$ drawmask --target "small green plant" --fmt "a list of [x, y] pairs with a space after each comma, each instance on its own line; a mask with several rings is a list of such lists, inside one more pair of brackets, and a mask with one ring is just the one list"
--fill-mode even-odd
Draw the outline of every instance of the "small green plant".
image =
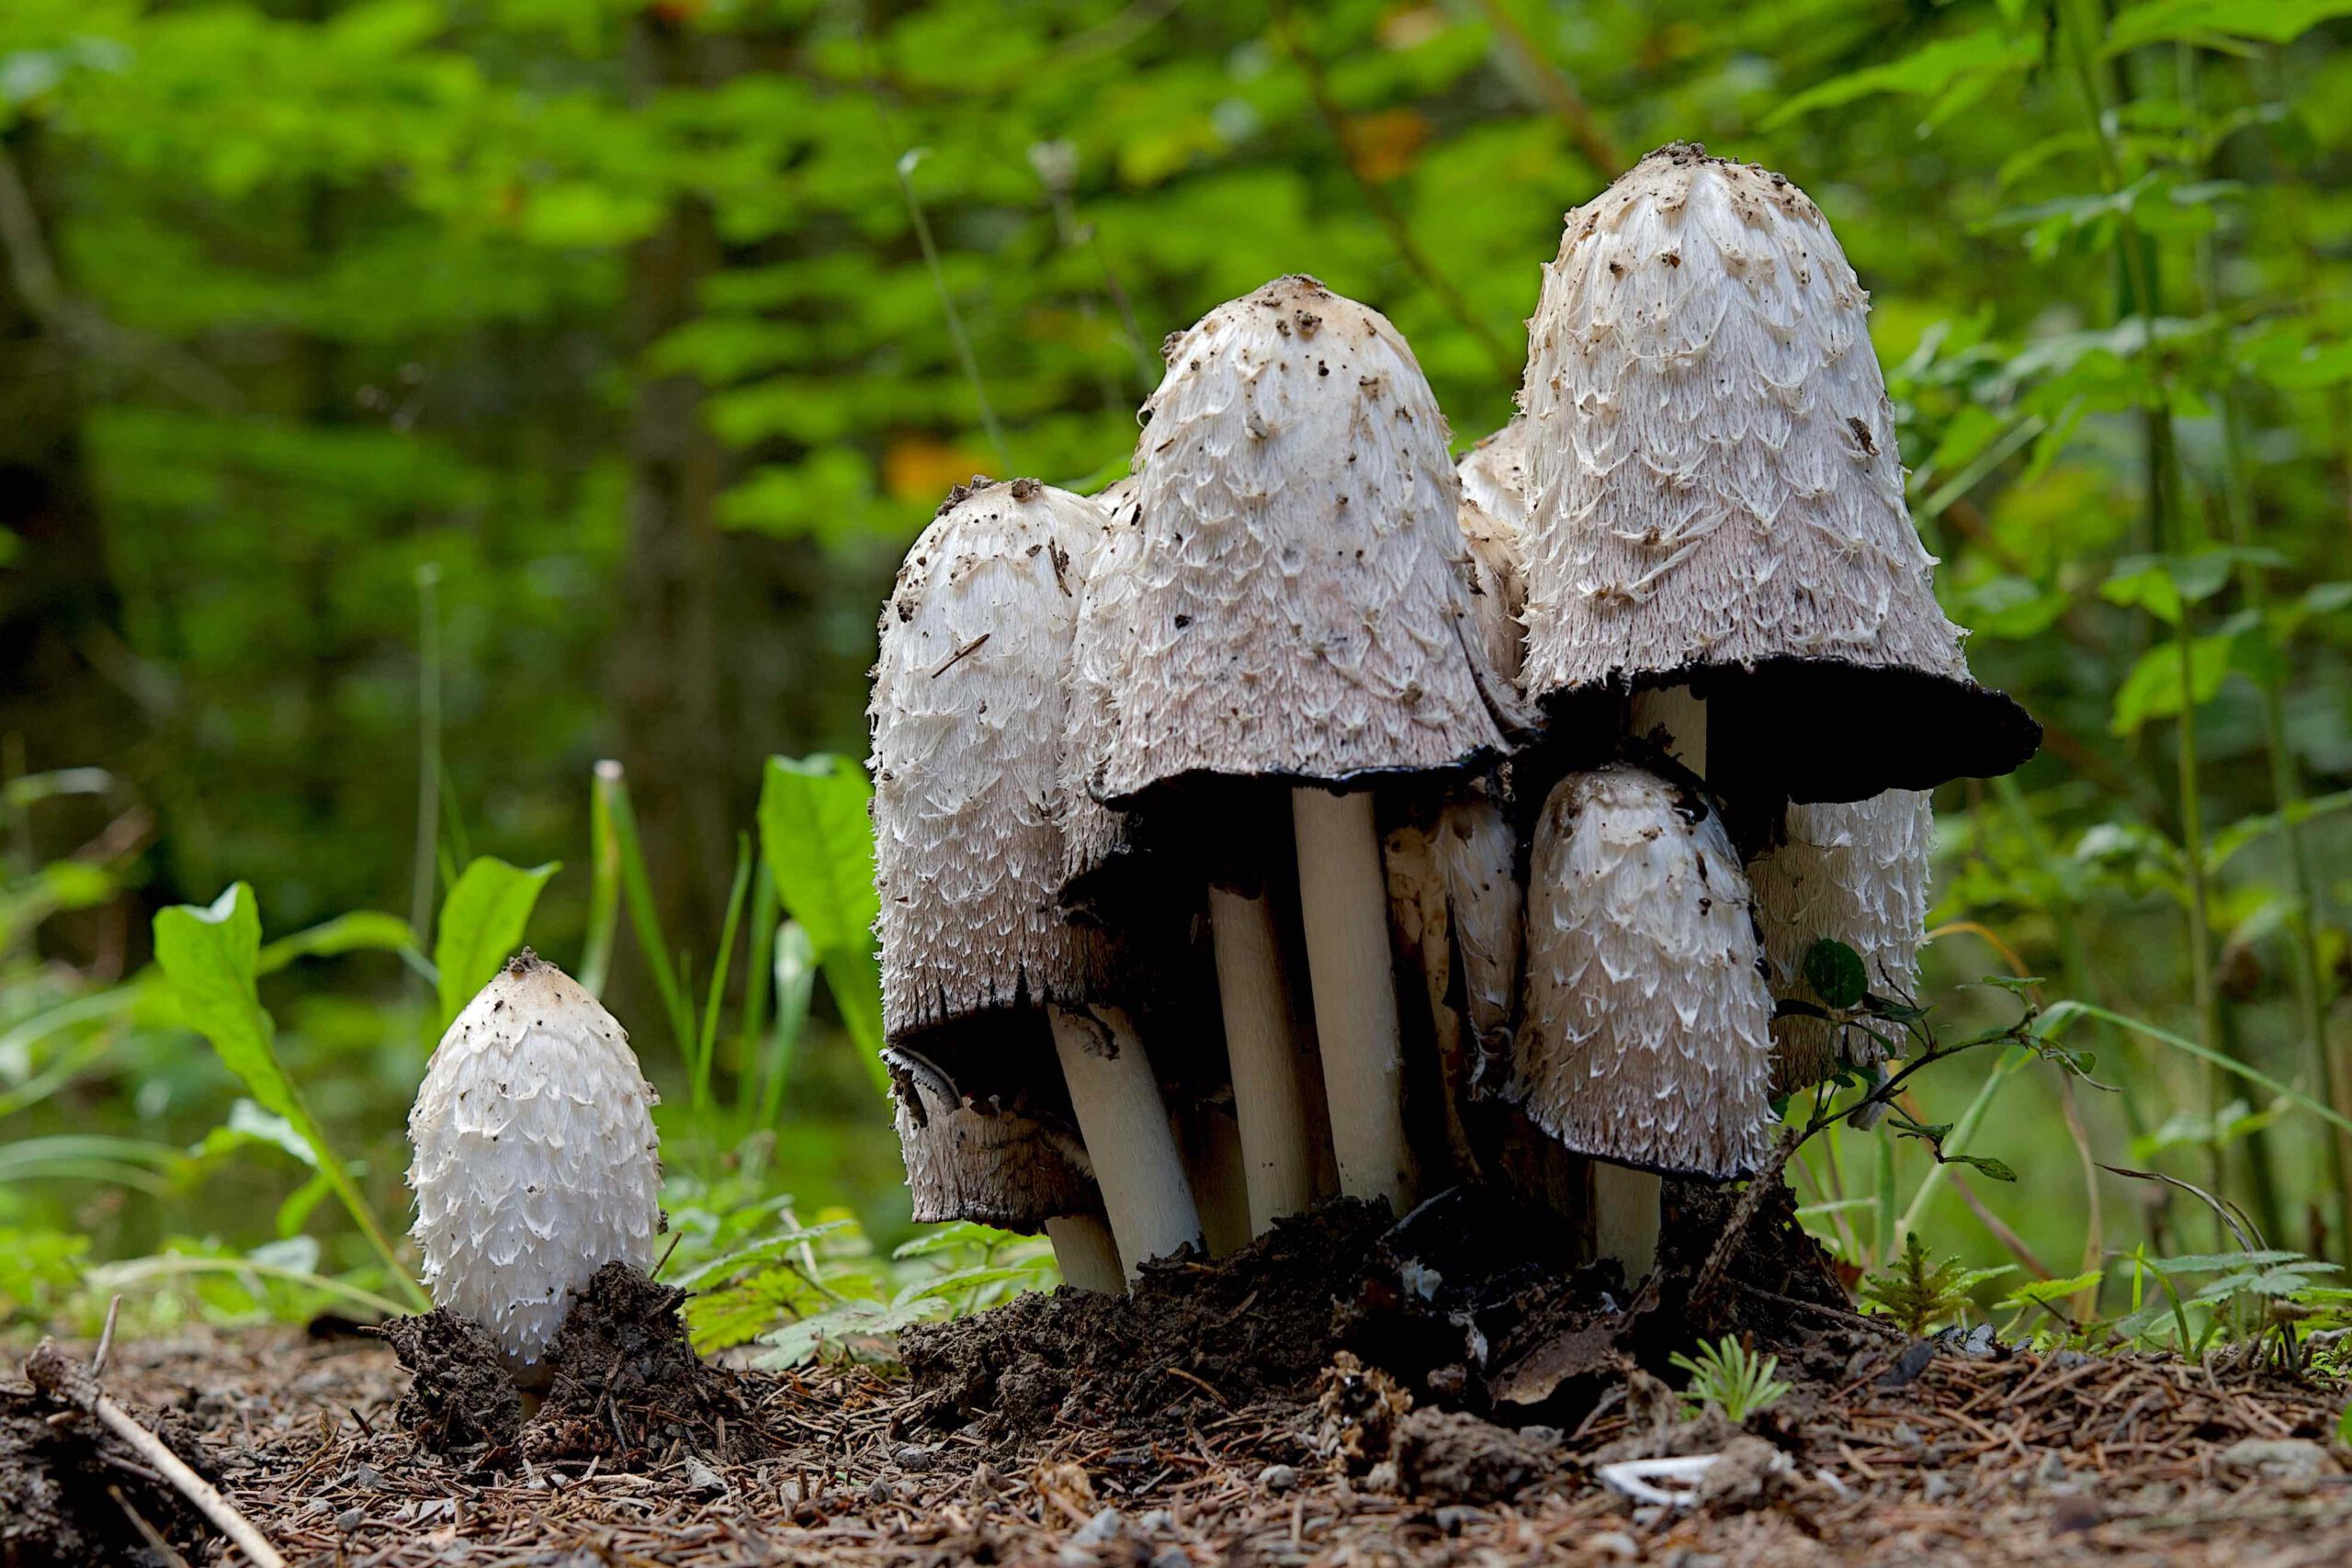
[[1970, 1292], [1980, 1283], [2011, 1271], [2007, 1269], [1966, 1269], [1956, 1257], [1932, 1264], [1917, 1231], [1906, 1235], [1904, 1253], [1890, 1268], [1864, 1278], [1858, 1291], [1865, 1305], [1890, 1318], [1915, 1339], [1940, 1324], [1960, 1321], [1971, 1304]]
[[1725, 1336], [1715, 1345], [1701, 1344], [1697, 1358], [1677, 1352], [1669, 1363], [1691, 1375], [1682, 1395], [1694, 1415], [1712, 1404], [1721, 1409], [1727, 1419], [1738, 1426], [1777, 1403], [1790, 1392], [1790, 1385], [1776, 1379], [1777, 1356], [1747, 1350], [1734, 1337]]

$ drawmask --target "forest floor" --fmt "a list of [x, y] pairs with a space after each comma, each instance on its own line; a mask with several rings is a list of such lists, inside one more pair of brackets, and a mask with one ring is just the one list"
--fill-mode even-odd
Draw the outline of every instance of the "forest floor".
[[[2343, 1390], [2267, 1370], [2140, 1354], [2092, 1357], [2005, 1349], [1984, 1332], [1919, 1344], [1834, 1310], [1806, 1309], [1819, 1331], [1781, 1337], [1789, 1393], [1743, 1432], [1700, 1416], [1618, 1350], [1604, 1348], [1527, 1404], [1492, 1378], [1472, 1399], [1515, 1426], [1430, 1406], [1430, 1390], [1458, 1390], [1458, 1369], [1420, 1367], [1402, 1384], [1342, 1350], [1315, 1356], [1282, 1340], [1282, 1280], [1323, 1264], [1310, 1245], [1252, 1272], [1218, 1263], [1148, 1283], [1136, 1303], [1061, 1291], [907, 1337], [905, 1368], [836, 1364], [786, 1373], [731, 1372], [733, 1393], [696, 1413], [666, 1407], [660, 1390], [601, 1383], [588, 1402], [605, 1419], [560, 1430], [544, 1413], [514, 1437], [435, 1452], [405, 1370], [380, 1341], [210, 1331], [115, 1345], [105, 1383], [218, 1482], [292, 1562], [389, 1568], [503, 1564], [941, 1564], [1519, 1563], [2103, 1562], [2278, 1565], [2352, 1561], [2352, 1476], [2331, 1447]], [[130, 1461], [0, 1376], [0, 1563], [226, 1561], [234, 1555]], [[1722, 1452], [1691, 1506], [1638, 1505], [1599, 1476], [1611, 1461]], [[1178, 1334], [1153, 1314], [1179, 1295], [1197, 1305], [1194, 1329]], [[1272, 1374], [1240, 1376], [1218, 1358], [1246, 1343]], [[1580, 1408], [1573, 1426], [1521, 1420]]]

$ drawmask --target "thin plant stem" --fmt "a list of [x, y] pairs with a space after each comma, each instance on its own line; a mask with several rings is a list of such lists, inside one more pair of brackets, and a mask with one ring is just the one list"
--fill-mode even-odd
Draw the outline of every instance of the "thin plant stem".
[[589, 912], [579, 976], [580, 984], [593, 996], [601, 997], [607, 980], [617, 931], [620, 905], [621, 854], [612, 799], [625, 777], [620, 761], [607, 758], [595, 763], [592, 783], [592, 879]]
[[[775, 944], [779, 919], [779, 904], [772, 872], [763, 855], [755, 856], [750, 908], [750, 943], [736, 1054], [736, 1070], [743, 1083], [752, 1083], [773, 994]], [[739, 1087], [738, 1116], [748, 1114], [755, 1101]]]
[[971, 342], [954, 300], [925, 211], [913, 186], [912, 174], [922, 154], [919, 148], [903, 152], [893, 164], [904, 202], [933, 283], [963, 372], [973, 391], [980, 419], [1004, 478], [1014, 473], [1008, 445], [990, 401]]
[[654, 899], [625, 778], [615, 773], [608, 802], [612, 825], [619, 850], [623, 900], [663, 1007], [676, 1045], [683, 1057], [692, 1050], [695, 1035], [692, 1011], [669, 953]]
[[[2265, 660], [2255, 672], [2273, 803], [2280, 820], [2280, 845], [2292, 893], [2287, 924], [2291, 975], [2307, 1067], [2327, 1103], [2340, 1111], [2346, 1108], [2328, 1043], [2317, 936], [2320, 894], [2310, 856], [2305, 852], [2300, 812], [2306, 795], [2285, 726], [2282, 671], [2278, 660]], [[2240, 551], [2236, 574], [2242, 600], [2268, 627], [2269, 596], [2267, 575], [2252, 557], [2255, 510], [2234, 389], [2226, 379], [2210, 393], [2221, 441], [2222, 479], [2217, 496], [2231, 544]], [[2185, 135], [2199, 176], [2207, 172], [2197, 49], [2184, 40], [2176, 51]], [[2222, 348], [2220, 319], [2224, 303], [2217, 242], [2209, 231], [2198, 237], [2196, 251], [2201, 312], [2215, 323], [2215, 350]], [[2328, 1233], [2341, 1240], [2352, 1211], [2352, 1160], [2343, 1136], [2326, 1134], [2334, 1200]]]
[[436, 881], [436, 851], [440, 816], [439, 795], [441, 776], [441, 652], [437, 612], [438, 563], [427, 562], [417, 566], [414, 576], [419, 609], [418, 728], [419, 732], [418, 799], [412, 870], [411, 928], [421, 949], [430, 947]]
[[691, 1102], [699, 1116], [710, 1110], [710, 1089], [719, 1017], [731, 963], [732, 954], [749, 886], [752, 854], [748, 835], [739, 835], [739, 853], [722, 926], [719, 944], [713, 966], [693, 1064]]
[[1423, 250], [1386, 186], [1373, 178], [1362, 164], [1345, 117], [1331, 96], [1321, 61], [1302, 34], [1292, 5], [1281, 0], [1273, 8], [1276, 30], [1283, 45], [1299, 69], [1316, 111], [1337, 143], [1346, 170], [1406, 266], [1430, 290], [1444, 310], [1485, 352], [1503, 378], [1516, 386], [1522, 372], [1522, 356], [1513, 355], [1457, 288]]

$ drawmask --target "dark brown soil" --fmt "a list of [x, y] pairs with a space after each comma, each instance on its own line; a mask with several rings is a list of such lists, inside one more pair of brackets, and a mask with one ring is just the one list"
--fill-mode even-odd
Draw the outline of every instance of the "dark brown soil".
[[972, 1423], [991, 1441], [1039, 1437], [1066, 1423], [1143, 1433], [1182, 1426], [1202, 1411], [1228, 1410], [1264, 1396], [1305, 1397], [1332, 1356], [1334, 1304], [1361, 1279], [1390, 1219], [1385, 1206], [1341, 1199], [1275, 1227], [1246, 1248], [1213, 1263], [1177, 1259], [1145, 1265], [1141, 1280], [1127, 1299], [1069, 1289], [1023, 1295], [988, 1314], [902, 1332], [899, 1350], [919, 1397], [901, 1420], [904, 1431], [949, 1430]]
[[430, 1451], [445, 1453], [482, 1447], [507, 1447], [517, 1440], [523, 1426], [523, 1409], [516, 1387], [489, 1334], [470, 1319], [437, 1308], [424, 1314], [393, 1319], [374, 1331], [389, 1344], [412, 1380], [394, 1416], [401, 1428]]
[[[192, 1556], [206, 1538], [201, 1520], [130, 1450], [96, 1422], [17, 1384], [0, 1384], [0, 1565], [9, 1568], [80, 1568], [86, 1563], [164, 1568], [174, 1560], [152, 1544], [140, 1520], [174, 1551]], [[131, 1412], [203, 1471], [202, 1452], [185, 1420], [134, 1406]]]
[[605, 1264], [579, 1293], [548, 1355], [551, 1376], [543, 1404], [528, 1417], [493, 1340], [478, 1324], [443, 1310], [393, 1320], [377, 1330], [413, 1378], [395, 1416], [401, 1428], [426, 1451], [495, 1464], [514, 1450], [534, 1462], [593, 1458], [621, 1468], [638, 1467], [675, 1449], [737, 1462], [755, 1461], [773, 1450], [778, 1439], [753, 1410], [764, 1384], [762, 1375], [709, 1366], [695, 1353], [680, 1314], [687, 1292], [654, 1281], [623, 1263]]

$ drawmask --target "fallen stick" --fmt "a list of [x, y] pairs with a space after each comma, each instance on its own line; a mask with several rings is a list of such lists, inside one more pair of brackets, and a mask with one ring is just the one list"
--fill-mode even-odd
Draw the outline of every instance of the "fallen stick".
[[287, 1568], [287, 1562], [257, 1528], [216, 1489], [185, 1463], [170, 1448], [100, 1390], [93, 1371], [70, 1359], [52, 1339], [45, 1337], [24, 1364], [24, 1374], [36, 1389], [96, 1418], [161, 1473], [259, 1568]]

